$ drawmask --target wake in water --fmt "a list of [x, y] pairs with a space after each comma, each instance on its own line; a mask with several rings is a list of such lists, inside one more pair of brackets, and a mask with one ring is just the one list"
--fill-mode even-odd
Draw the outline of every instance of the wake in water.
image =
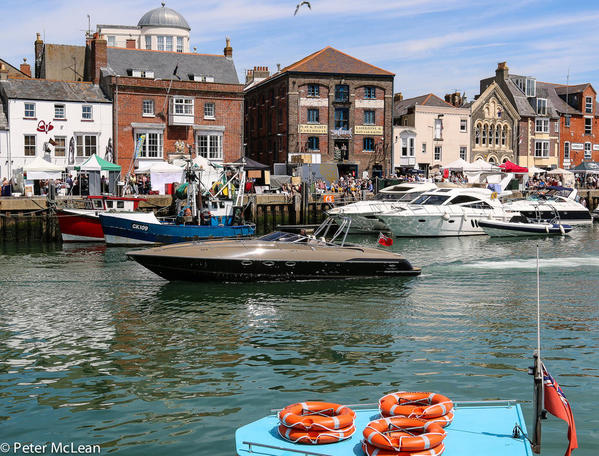
[[[455, 264], [455, 266], [466, 268], [492, 270], [515, 269], [531, 270], [536, 269], [536, 258], [529, 258], [525, 259], [493, 260], [476, 261], [471, 263]], [[562, 258], [540, 259], [539, 263], [541, 270], [551, 268], [556, 268], [567, 269], [575, 267], [582, 267], [599, 268], [599, 257], [566, 257]]]

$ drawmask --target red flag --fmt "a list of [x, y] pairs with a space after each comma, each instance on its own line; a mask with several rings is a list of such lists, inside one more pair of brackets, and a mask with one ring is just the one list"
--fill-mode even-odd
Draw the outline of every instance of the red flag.
[[388, 246], [386, 247], [392, 246], [393, 242], [392, 238], [391, 238], [387, 236], [382, 233], [379, 233], [378, 243], [384, 246]]
[[558, 383], [555, 380], [548, 372], [543, 363], [542, 367], [543, 371], [544, 397], [544, 408], [550, 413], [568, 423], [568, 432], [569, 446], [564, 456], [570, 456], [573, 449], [578, 448], [575, 424], [570, 405]]

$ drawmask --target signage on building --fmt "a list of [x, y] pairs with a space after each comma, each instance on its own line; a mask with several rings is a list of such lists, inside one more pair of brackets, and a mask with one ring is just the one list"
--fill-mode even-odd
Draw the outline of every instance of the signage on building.
[[366, 125], [358, 125], [357, 127], [356, 125], [354, 130], [355, 134], [366, 135], [383, 135], [384, 133], [384, 127], [382, 126]]
[[574, 150], [584, 150], [584, 144], [582, 143], [572, 143], [571, 145], [571, 149]]
[[50, 131], [54, 129], [54, 127], [50, 121], [47, 124], [45, 121], [41, 120], [38, 123], [37, 130], [38, 132], [42, 132], [47, 134]]
[[593, 144], [593, 151], [599, 151], [599, 144]]
[[341, 138], [345, 137], [348, 138], [352, 138], [352, 129], [347, 130], [345, 129], [340, 128], [338, 129], [334, 129], [330, 130], [331, 136], [333, 137], [337, 137]]
[[325, 124], [300, 124], [299, 127], [299, 133], [314, 134], [327, 134], [327, 125]]

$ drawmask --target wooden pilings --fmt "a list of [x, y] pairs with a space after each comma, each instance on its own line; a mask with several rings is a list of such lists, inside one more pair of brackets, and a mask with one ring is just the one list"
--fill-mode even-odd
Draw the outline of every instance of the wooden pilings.
[[22, 243], [37, 241], [52, 242], [60, 240], [60, 231], [58, 227], [58, 222], [55, 216], [50, 214], [48, 210], [32, 212], [0, 212], [0, 241], [8, 241]]

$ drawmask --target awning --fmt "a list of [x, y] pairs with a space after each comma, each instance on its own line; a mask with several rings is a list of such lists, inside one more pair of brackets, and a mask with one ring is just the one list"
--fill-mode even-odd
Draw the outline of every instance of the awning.
[[595, 162], [582, 162], [582, 163], [575, 167], [569, 170], [575, 173], [595, 174], [599, 174], [599, 163]]
[[268, 170], [270, 167], [267, 165], [258, 162], [250, 158], [246, 157], [233, 161], [235, 162], [233, 163], [244, 163], [244, 169], [247, 170]]
[[462, 171], [462, 170], [470, 164], [461, 158], [458, 158], [458, 159], [442, 167], [445, 169]]
[[87, 171], [114, 171], [121, 172], [121, 166], [115, 164], [107, 161], [101, 158], [96, 154], [92, 154], [85, 162], [78, 166], [74, 166], [76, 170]]
[[501, 168], [506, 172], [515, 173], [528, 173], [528, 168], [520, 166], [508, 160], [500, 165], [498, 166]]
[[40, 155], [29, 163], [23, 166], [23, 170], [27, 175], [27, 180], [54, 179], [60, 179], [63, 171], [65, 171], [65, 167], [60, 166], [44, 160]]

